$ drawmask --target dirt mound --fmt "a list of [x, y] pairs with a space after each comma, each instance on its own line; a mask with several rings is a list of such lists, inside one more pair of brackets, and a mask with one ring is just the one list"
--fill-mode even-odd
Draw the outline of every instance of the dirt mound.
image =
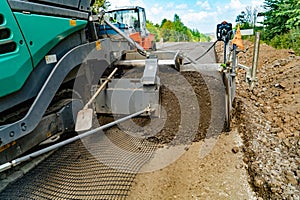
[[[300, 188], [299, 184], [300, 178], [300, 141], [299, 139], [300, 129], [300, 59], [288, 50], [277, 50], [265, 44], [260, 44], [260, 51], [257, 78], [258, 76], [258, 81], [254, 90], [250, 91], [248, 86], [242, 78], [237, 81], [237, 93], [235, 122], [239, 130], [243, 137], [245, 145], [245, 156], [244, 160], [248, 165], [248, 171], [251, 177], [251, 182], [253, 187], [257, 194], [265, 199], [300, 199]], [[249, 47], [249, 51], [244, 54], [239, 54], [239, 63], [249, 66], [252, 66], [252, 55], [253, 43], [246, 41], [244, 46]], [[221, 53], [221, 46], [216, 49]]]
[[[172, 69], [167, 69], [165, 68], [160, 71], [159, 75], [161, 82], [160, 95], [161, 93], [161, 107], [162, 109], [160, 118], [152, 117], [138, 117], [128, 122], [124, 122], [119, 128], [137, 137], [142, 137], [152, 142], [162, 145], [166, 145], [170, 146], [184, 144], [191, 144], [191, 142], [200, 141], [206, 137], [206, 132], [209, 126], [211, 118], [211, 101], [209, 92], [205, 82], [202, 76], [199, 72], [178, 72]], [[140, 70], [131, 70], [127, 76], [133, 77], [137, 77], [141, 76]], [[104, 124], [113, 120], [113, 118], [101, 117], [100, 123]]]

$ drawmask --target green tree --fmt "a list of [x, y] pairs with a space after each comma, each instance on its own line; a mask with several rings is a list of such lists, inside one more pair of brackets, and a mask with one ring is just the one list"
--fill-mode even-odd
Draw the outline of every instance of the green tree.
[[184, 25], [181, 21], [180, 17], [176, 14], [174, 16], [174, 20], [173, 25], [174, 23], [173, 27], [174, 25], [174, 30], [179, 32], [183, 32], [186, 27]]
[[92, 10], [94, 13], [98, 13], [99, 12], [99, 8], [107, 9], [107, 8], [111, 6], [110, 2], [106, 0], [94, 0], [90, 3], [92, 3]]
[[264, 8], [268, 11], [264, 12], [265, 19], [264, 21], [266, 38], [270, 40], [271, 39], [275, 37], [276, 35], [280, 35], [286, 33], [287, 33], [291, 30], [300, 26], [300, 4], [299, 0], [265, 0], [264, 7]]
[[277, 48], [291, 48], [295, 50], [296, 54], [300, 54], [299, 42], [300, 36], [300, 0], [265, 0], [264, 5], [266, 11], [262, 14], [265, 18], [263, 24], [264, 26], [263, 37], [266, 42]]
[[168, 20], [164, 18], [161, 23], [160, 27], [164, 27], [163, 26]]
[[175, 41], [175, 37], [174, 26], [173, 22], [169, 20], [163, 20], [161, 28], [161, 36], [164, 40], [165, 41], [173, 41], [173, 42]]
[[286, 25], [288, 28], [293, 29], [294, 27], [298, 27], [299, 29], [300, 23], [300, 1], [296, 0], [294, 0], [290, 2], [290, 7], [291, 9], [286, 10], [286, 13], [290, 15], [290, 19], [288, 21], [287, 19]]
[[246, 6], [246, 11], [243, 11], [237, 16], [235, 21], [240, 24], [240, 28], [243, 29], [245, 29], [254, 28], [256, 21], [257, 10], [256, 8], [252, 9], [252, 7], [248, 6], [247, 8]]
[[159, 27], [156, 26], [158, 25], [155, 25], [151, 22], [147, 20], [146, 23], [146, 27], [149, 32], [155, 35], [155, 40], [158, 41], [159, 41], [160, 35], [159, 31]]
[[167, 42], [192, 41], [196, 42], [201, 41], [211, 41], [210, 37], [207, 36], [199, 32], [197, 29], [193, 30], [190, 29], [186, 26], [184, 24], [181, 20], [179, 16], [180, 15], [175, 14], [173, 20], [173, 21], [166, 19], [161, 20], [161, 25], [155, 24], [157, 25], [155, 25], [149, 21], [147, 21], [147, 29], [152, 33], [156, 35], [156, 40], [159, 41], [162, 37], [165, 42]]

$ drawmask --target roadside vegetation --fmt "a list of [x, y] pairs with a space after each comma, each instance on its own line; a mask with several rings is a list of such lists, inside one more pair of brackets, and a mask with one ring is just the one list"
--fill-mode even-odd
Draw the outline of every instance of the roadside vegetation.
[[[198, 41], [204, 42], [208, 42], [212, 39], [208, 36], [199, 32], [197, 29], [191, 29], [184, 25], [179, 16], [179, 15], [175, 14], [174, 17], [173, 21], [167, 19], [163, 19], [160, 25], [158, 24], [153, 24], [151, 21], [147, 20], [146, 25], [149, 32], [155, 34], [157, 42], [161, 41], [166, 42], [200, 42]], [[92, 8], [95, 13], [97, 13], [100, 7], [106, 9], [110, 7], [110, 2], [106, 0], [95, 0], [95, 1]]]
[[[265, 0], [263, 7], [265, 11], [261, 13], [257, 13], [257, 9], [249, 7], [246, 8], [246, 11], [242, 11], [240, 15], [237, 15], [236, 22], [240, 23], [242, 29], [246, 29], [253, 28], [257, 31], [260, 31], [262, 34], [262, 40], [266, 43], [278, 49], [293, 49], [296, 54], [300, 56], [300, 0]], [[256, 21], [256, 16], [260, 16], [264, 18], [260, 26], [255, 27]]]
[[159, 41], [163, 40], [165, 42], [206, 42], [211, 41], [211, 38], [208, 36], [199, 32], [197, 29], [191, 29], [184, 25], [179, 16], [179, 15], [175, 14], [174, 17], [173, 21], [167, 19], [163, 19], [160, 25], [159, 24], [155, 24], [155, 26], [152, 22], [148, 21], [147, 22], [147, 29], [152, 33], [156, 35], [156, 40]]
[[[256, 8], [246, 7], [246, 10], [241, 12], [236, 18], [236, 21], [241, 25], [241, 29], [253, 29], [261, 32], [261, 37], [264, 42], [278, 49], [293, 49], [296, 54], [300, 55], [300, 0], [265, 0], [263, 7], [265, 12], [259, 13]], [[162, 20], [161, 24], [154, 24], [150, 21], [147, 21], [147, 29], [152, 33], [156, 35], [156, 41], [173, 42], [180, 42], [184, 41], [195, 42], [202, 42], [211, 41], [210, 37], [200, 32], [196, 29], [191, 29], [184, 25], [179, 16], [176, 13], [173, 20], [165, 19]], [[110, 5], [109, 1], [105, 0], [96, 0], [93, 7], [95, 11], [100, 7], [108, 8]], [[263, 19], [259, 26], [255, 26], [257, 23], [257, 16]]]

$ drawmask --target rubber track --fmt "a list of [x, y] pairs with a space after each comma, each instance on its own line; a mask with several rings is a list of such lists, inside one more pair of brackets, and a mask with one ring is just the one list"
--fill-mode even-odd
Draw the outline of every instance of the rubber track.
[[19, 180], [9, 185], [0, 195], [0, 199], [126, 199], [129, 193], [131, 185], [139, 169], [151, 158], [156, 146], [144, 140], [130, 136], [120, 131], [108, 133], [98, 133], [81, 141], [75, 142], [60, 149], [41, 164], [34, 169]]

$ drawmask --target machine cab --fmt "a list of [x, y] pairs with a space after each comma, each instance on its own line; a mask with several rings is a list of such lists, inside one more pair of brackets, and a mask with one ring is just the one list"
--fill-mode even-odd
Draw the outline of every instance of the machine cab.
[[113, 23], [124, 24], [126, 28], [134, 32], [139, 32], [142, 38], [148, 35], [149, 33], [146, 28], [146, 22], [145, 9], [140, 7], [127, 7], [120, 9], [116, 10], [108, 11], [106, 17]]
[[[105, 13], [105, 18], [115, 25], [118, 28], [129, 35], [131, 38], [146, 50], [156, 50], [155, 35], [150, 33], [146, 28], [146, 20], [145, 9], [137, 6], [138, 7], [127, 7], [109, 11]], [[109, 26], [105, 24], [101, 24], [99, 28], [99, 33], [100, 37], [107, 37], [118, 38], [118, 33]]]

